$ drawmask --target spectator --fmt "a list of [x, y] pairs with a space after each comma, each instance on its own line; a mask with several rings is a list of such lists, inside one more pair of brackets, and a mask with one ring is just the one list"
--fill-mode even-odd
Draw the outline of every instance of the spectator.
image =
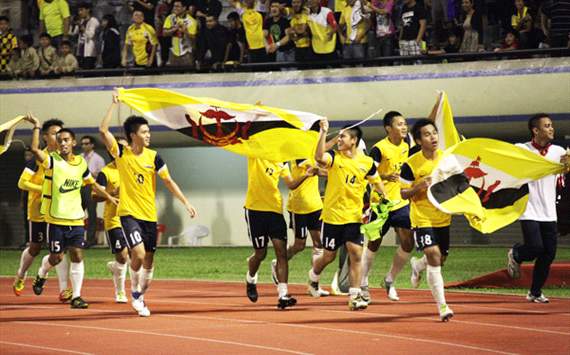
[[133, 23], [127, 31], [122, 56], [122, 65], [126, 67], [129, 49], [131, 49], [134, 58], [135, 66], [142, 67], [149, 67], [153, 66], [158, 42], [155, 32], [152, 26], [144, 22], [144, 14], [140, 11], [135, 11], [133, 14]]
[[165, 66], [168, 61], [172, 42], [172, 37], [164, 35], [164, 24], [167, 17], [171, 14], [172, 8], [172, 0], [159, 0], [157, 5], [155, 9], [155, 29], [159, 44], [160, 49], [159, 53], [160, 53], [159, 57], [161, 60], [161, 66]]
[[12, 57], [8, 65], [8, 72], [15, 77], [24, 77], [28, 78], [35, 77], [37, 71], [39, 67], [39, 58], [35, 49], [33, 46], [33, 37], [30, 35], [24, 35], [19, 38], [18, 45], [19, 50], [12, 51]]
[[530, 47], [531, 37], [530, 39], [533, 28], [533, 20], [528, 7], [525, 5], [524, 0], [514, 0], [515, 8], [515, 12], [512, 16], [511, 20], [511, 24], [513, 29], [518, 32], [520, 40], [520, 47], [524, 49]]
[[542, 12], [544, 15], [542, 22], [542, 28], [545, 36], [549, 38], [549, 43], [552, 48], [561, 47], [570, 47], [570, 0], [551, 0], [543, 5]]
[[121, 38], [117, 22], [112, 14], [108, 14], [103, 16], [101, 25], [102, 29], [101, 34], [101, 59], [103, 68], [118, 68], [121, 64]]
[[40, 15], [40, 26], [39, 33], [47, 32], [51, 36], [53, 45], [57, 47], [63, 39], [68, 39], [70, 24], [70, 13], [68, 4], [66, 0], [45, 0], [39, 5]]
[[246, 46], [245, 32], [238, 13], [236, 12], [231, 12], [227, 17], [229, 27], [228, 38], [228, 42], [226, 50], [226, 56], [224, 62], [230, 61], [242, 64]]
[[231, 3], [241, 16], [246, 36], [246, 41], [248, 48], [249, 63], [258, 63], [266, 61], [266, 57], [265, 40], [263, 30], [263, 18], [261, 14], [254, 9], [255, 0], [243, 0], [243, 8], [240, 2], [237, 0]]
[[474, 7], [473, 0], [462, 0], [462, 9], [463, 13], [461, 25], [463, 29], [463, 37], [460, 49], [460, 52], [477, 52], [482, 39], [482, 22], [480, 14]]
[[434, 55], [453, 53], [458, 53], [461, 44], [460, 39], [455, 31], [451, 30], [449, 32], [448, 30], [448, 35], [446, 43], [438, 49], [430, 50], [427, 54]]
[[308, 23], [311, 33], [311, 43], [314, 55], [314, 59], [317, 61], [336, 60], [337, 58], [335, 50], [336, 44], [336, 35], [338, 26], [333, 13], [328, 7], [321, 7], [320, 0], [308, 0], [309, 8], [310, 9]]
[[369, 15], [363, 13], [362, 0], [348, 0], [346, 6], [342, 11], [339, 25], [345, 32], [339, 31], [340, 37], [343, 44], [343, 59], [365, 59], [366, 47], [368, 40], [367, 32], [370, 26]]
[[518, 40], [517, 39], [516, 32], [514, 31], [508, 31], [504, 39], [500, 48], [497, 48], [493, 51], [497, 52], [510, 51], [515, 50], [519, 48]]
[[449, 21], [448, 10], [448, 0], [431, 0], [431, 12], [432, 34], [431, 39], [433, 44], [441, 44], [444, 40], [445, 32], [444, 30], [447, 25]]
[[208, 16], [212, 16], [217, 19], [218, 19], [221, 14], [223, 8], [221, 2], [218, 0], [196, 0], [196, 18], [200, 21], [202, 25], [205, 25], [207, 15]]
[[95, 68], [97, 56], [96, 49], [96, 35], [100, 25], [99, 21], [91, 15], [91, 4], [84, 2], [79, 4], [78, 11], [79, 23], [72, 35], [78, 35], [76, 51], [78, 63], [81, 69], [91, 69]]
[[75, 72], [78, 68], [78, 61], [72, 53], [72, 46], [70, 41], [62, 40], [60, 46], [60, 52], [55, 61], [53, 67], [52, 71], [56, 74], [69, 74]]
[[304, 0], [292, 0], [292, 16], [290, 22], [290, 27], [288, 30], [288, 36], [294, 41], [295, 47], [295, 62], [306, 62], [311, 60], [311, 42], [308, 24], [308, 15], [304, 7]]
[[272, 0], [270, 6], [270, 15], [264, 22], [263, 28], [264, 30], [264, 35], [268, 40], [267, 53], [268, 51], [268, 61], [287, 62], [295, 61], [293, 43], [290, 42], [288, 37], [286, 31], [290, 26], [289, 21], [281, 15], [282, 10], [280, 2], [277, 0]]
[[210, 52], [210, 59], [209, 61], [212, 67], [216, 69], [223, 64], [225, 57], [228, 40], [228, 30], [223, 26], [219, 25], [218, 20], [214, 16], [208, 15], [206, 18], [206, 27], [204, 31], [205, 46], [199, 49], [199, 56], [198, 54], [199, 63], [203, 63], [205, 56], [208, 51]]
[[42, 33], [39, 38], [40, 45], [37, 51], [39, 59], [39, 71], [41, 75], [47, 75], [51, 73], [53, 64], [55, 63], [57, 57], [57, 53], [55, 48], [51, 44], [51, 37], [46, 33]]
[[401, 16], [401, 23], [402, 27], [400, 31], [399, 45], [400, 55], [403, 56], [416, 56], [421, 54], [424, 46], [424, 35], [426, 31], [426, 11], [423, 4], [415, 2], [417, 0], [404, 0], [404, 5]]
[[10, 61], [12, 54], [18, 47], [18, 41], [16, 36], [12, 32], [10, 25], [9, 18], [5, 16], [0, 16], [0, 73], [3, 73], [7, 71], [7, 66]]
[[172, 37], [172, 41], [169, 58], [169, 66], [190, 66], [194, 64], [194, 57], [196, 50], [196, 38], [198, 31], [198, 22], [187, 12], [187, 8], [182, 0], [175, 0], [173, 4], [173, 13], [165, 19], [163, 34]]
[[375, 41], [374, 45], [376, 57], [383, 57], [392, 56], [393, 52], [395, 28], [392, 20], [392, 16], [394, 5], [394, 0], [373, 0], [370, 4], [370, 12], [373, 12], [375, 16]]
[[[97, 216], [97, 203], [91, 196], [91, 186], [85, 186], [81, 188], [82, 203], [83, 209], [87, 211], [88, 221], [86, 230], [87, 244], [92, 245], [96, 244], [97, 240], [96, 238]], [[86, 162], [89, 171], [95, 180], [96, 178], [105, 165], [105, 161], [99, 154], [95, 152], [95, 139], [91, 136], [83, 136], [80, 141], [81, 143], [82, 155]]]
[[129, 8], [133, 13], [139, 10], [143, 14], [144, 22], [154, 28], [155, 20], [155, 7], [157, 3], [157, 0], [129, 0], [128, 4]]

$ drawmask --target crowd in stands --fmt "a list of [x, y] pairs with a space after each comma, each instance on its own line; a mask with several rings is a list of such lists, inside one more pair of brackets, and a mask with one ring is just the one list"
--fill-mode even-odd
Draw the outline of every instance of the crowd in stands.
[[[374, 57], [430, 55], [569, 46], [570, 0], [510, 0], [491, 2], [483, 0], [328, 0], [229, 0], [230, 12], [222, 17], [224, 6], [219, 0], [96, 0], [78, 3], [73, 0], [37, 0], [37, 28], [12, 30], [9, 17], [0, 16], [0, 74], [26, 78], [55, 75], [67, 75], [79, 69], [134, 67], [180, 66], [200, 68], [205, 65], [216, 67], [236, 65], [244, 63], [328, 61], [338, 59], [360, 59]], [[493, 34], [490, 28], [497, 29]]]

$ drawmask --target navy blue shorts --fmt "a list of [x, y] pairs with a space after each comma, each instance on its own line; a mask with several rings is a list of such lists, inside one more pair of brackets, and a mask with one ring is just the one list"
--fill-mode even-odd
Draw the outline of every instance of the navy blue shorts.
[[29, 241], [32, 243], [36, 243], [40, 244], [44, 243], [46, 237], [47, 229], [47, 224], [44, 222], [36, 222], [28, 221], [29, 223]]
[[405, 206], [396, 210], [394, 210], [389, 213], [388, 219], [383, 226], [380, 235], [381, 237], [385, 236], [391, 227], [396, 228], [400, 228], [411, 229], [411, 224], [409, 214], [410, 216], [410, 208], [409, 204]]
[[125, 239], [125, 235], [123, 232], [122, 228], [119, 227], [112, 229], [105, 232], [106, 234], [108, 244], [111, 248], [112, 254], [116, 254], [121, 252], [127, 245]]
[[361, 223], [351, 223], [339, 225], [329, 224], [323, 222], [321, 232], [321, 239], [324, 249], [331, 251], [335, 251], [336, 250], [347, 242], [351, 242], [362, 246], [364, 243], [364, 236], [360, 232]]
[[155, 222], [145, 221], [137, 219], [131, 216], [121, 216], [120, 218], [125, 240], [128, 248], [131, 249], [142, 243], [144, 244], [145, 251], [150, 252], [156, 251], [157, 239], [157, 223]]
[[78, 248], [85, 248], [85, 230], [83, 226], [66, 226], [47, 223], [47, 240], [50, 253], [58, 254], [65, 252], [65, 250], [71, 247]]
[[282, 214], [274, 212], [264, 211], [258, 211], [245, 209], [245, 217], [248, 230], [248, 234], [254, 248], [255, 249], [262, 249], [267, 247], [269, 239], [275, 239], [287, 241], [287, 228], [285, 220]]
[[426, 248], [431, 246], [438, 245], [440, 249], [441, 254], [446, 256], [449, 254], [450, 238], [450, 226], [444, 227], [438, 227], [416, 228], [414, 231], [414, 235], [416, 247], [418, 251], [422, 251]]
[[290, 221], [289, 227], [294, 231], [295, 239], [306, 239], [308, 235], [310, 230], [315, 230], [319, 231], [322, 224], [320, 218], [322, 210], [319, 210], [314, 212], [306, 214], [297, 214], [289, 211]]

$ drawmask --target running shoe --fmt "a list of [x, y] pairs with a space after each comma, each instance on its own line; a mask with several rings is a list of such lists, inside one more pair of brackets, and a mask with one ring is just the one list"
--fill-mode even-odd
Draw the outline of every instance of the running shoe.
[[447, 304], [442, 304], [439, 309], [439, 315], [442, 322], [447, 322], [454, 316], [454, 312], [449, 307]]
[[282, 310], [289, 307], [296, 305], [297, 301], [297, 300], [289, 295], [286, 295], [286, 296], [279, 298], [278, 302], [277, 307]]
[[514, 279], [519, 279], [521, 275], [520, 274], [520, 265], [514, 258], [513, 250], [512, 248], [508, 250], [507, 259], [507, 271], [510, 277]]
[[358, 296], [350, 296], [349, 298], [348, 307], [349, 305], [349, 310], [353, 311], [366, 309], [368, 305], [364, 300], [360, 294], [356, 295]]
[[252, 283], [250, 283], [246, 281], [246, 290], [247, 296], [250, 301], [254, 303], [257, 302], [258, 298], [258, 293], [257, 291], [256, 284]]
[[399, 297], [395, 288], [393, 285], [393, 282], [388, 282], [385, 278], [384, 280], [384, 284], [387, 294], [389, 300], [394, 301], [399, 301]]
[[149, 317], [151, 313], [150, 312], [144, 301], [144, 297], [142, 295], [137, 298], [133, 298], [131, 304], [133, 308], [138, 314], [139, 316], [144, 317]]
[[42, 278], [38, 275], [37, 275], [32, 284], [33, 290], [36, 295], [41, 295], [41, 294], [43, 291], [44, 285], [47, 280], [47, 278]]
[[549, 299], [546, 297], [541, 292], [540, 296], [535, 296], [533, 295], [529, 292], [526, 297], [526, 298], [529, 302], [538, 303], [549, 303]]
[[70, 303], [70, 307], [74, 309], [85, 309], [89, 307], [89, 304], [86, 302], [80, 297], [75, 297], [77, 298], [73, 298]]
[[319, 288], [319, 284], [320, 283], [309, 280], [308, 283], [308, 293], [313, 297], [318, 298], [320, 297]]
[[72, 299], [73, 293], [71, 288], [68, 288], [60, 292], [59, 297], [59, 301], [63, 303], [67, 303], [68, 302]]
[[16, 296], [20, 296], [22, 294], [25, 287], [24, 279], [22, 279], [18, 277], [17, 276], [13, 284], [13, 291]]
[[115, 302], [118, 303], [128, 303], [128, 299], [125, 292], [124, 291], [120, 291], [116, 293], [115, 298]]

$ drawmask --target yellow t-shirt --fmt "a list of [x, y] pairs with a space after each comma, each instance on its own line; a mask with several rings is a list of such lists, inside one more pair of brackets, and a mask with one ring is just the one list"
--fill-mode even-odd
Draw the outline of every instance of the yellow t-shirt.
[[327, 54], [331, 53], [335, 50], [336, 42], [336, 29], [330, 28], [329, 22], [334, 21], [334, 15], [331, 10], [325, 7], [320, 7], [318, 13], [310, 13], [308, 17], [308, 24], [311, 31], [311, 43], [314, 52], [318, 54]]
[[[350, 39], [353, 31], [352, 26], [352, 12], [353, 6], [346, 5], [341, 13], [340, 22], [341, 25], [344, 24], [346, 25], [345, 41], [346, 45], [351, 43]], [[366, 19], [362, 18], [357, 25], [357, 29], [356, 38], [363, 33], [367, 32], [367, 28]], [[368, 42], [368, 36], [364, 34], [361, 41], [357, 43], [363, 44]]]
[[[120, 182], [119, 172], [115, 162], [111, 162], [101, 170], [97, 177], [97, 183], [102, 186], [105, 187], [108, 193], [119, 190]], [[108, 231], [117, 228], [121, 228], [120, 218], [117, 212], [117, 207], [111, 201], [105, 201], [103, 217], [105, 230]]]
[[151, 45], [158, 45], [158, 40], [155, 31], [152, 26], [151, 26], [143, 22], [139, 28], [134, 24], [129, 27], [126, 34], [126, 43], [132, 47], [133, 54], [136, 64], [142, 66], [147, 65], [149, 57], [149, 53], [147, 53], [147, 46], [150, 42]]
[[[42, 193], [37, 191], [28, 191], [27, 208], [27, 217], [30, 222], [44, 222], [45, 220], [40, 211], [41, 207], [41, 201]], [[30, 183], [40, 186], [43, 186], [45, 170], [42, 164], [39, 164], [35, 161], [30, 161], [20, 176], [20, 180], [27, 181]], [[45, 155], [50, 153], [44, 148]]]
[[[429, 200], [427, 195], [427, 191], [421, 191], [411, 198], [410, 217], [412, 228], [441, 227], [449, 226], [451, 223], [451, 216], [437, 209]], [[437, 158], [433, 160], [426, 159], [422, 151], [413, 154], [402, 167], [400, 178], [403, 185], [412, 187], [416, 184], [423, 178], [430, 175], [442, 157], [443, 151], [438, 149], [437, 154]]]
[[[399, 145], [395, 145], [386, 137], [374, 145], [370, 151], [370, 156], [374, 159], [377, 164], [377, 169], [380, 176], [385, 175], [390, 175], [394, 173], [400, 173], [402, 165], [407, 161], [409, 152], [409, 145], [403, 141]], [[387, 196], [386, 198], [393, 201], [400, 200], [401, 202], [393, 207], [392, 210], [396, 210], [409, 204], [409, 200], [401, 198], [401, 185], [399, 181], [394, 182], [383, 180]]]
[[172, 36], [172, 41], [171, 50], [173, 54], [177, 56], [181, 56], [187, 53], [191, 53], [192, 49], [189, 42], [185, 36], [186, 34], [193, 37], [197, 35], [198, 31], [198, 21], [188, 14], [183, 17], [179, 17], [174, 14], [170, 14], [166, 19], [163, 28], [166, 29], [170, 29], [177, 24], [183, 25], [186, 29], [187, 34], [181, 33], [179, 31], [175, 32]]
[[285, 163], [278, 163], [256, 158], [248, 158], [248, 188], [246, 198], [245, 206], [248, 210], [274, 212], [282, 214], [283, 210], [281, 193], [278, 187], [280, 177], [284, 178], [290, 175], [288, 167]]
[[[307, 12], [303, 12], [303, 13], [293, 15], [290, 21], [290, 24], [293, 29], [297, 26], [305, 25], [308, 26], [308, 16]], [[311, 42], [310, 37], [304, 37], [294, 41], [296, 47], [299, 48], [306, 48], [310, 46]]]
[[155, 197], [156, 189], [156, 176], [157, 174], [164, 179], [169, 177], [168, 168], [160, 156], [156, 151], [150, 149], [144, 148], [141, 154], [135, 156], [130, 147], [120, 145], [115, 141], [111, 150], [111, 154], [115, 159], [116, 165], [119, 172], [120, 184], [118, 214], [120, 216], [131, 216], [137, 219], [145, 221], [156, 222], [157, 218]]
[[[319, 183], [318, 176], [307, 177], [296, 189], [290, 191], [288, 196], [287, 211], [297, 214], [308, 214], [322, 209], [323, 205], [319, 190]], [[315, 162], [311, 160], [299, 160], [290, 162], [291, 172], [291, 176], [295, 181], [305, 175], [308, 165], [315, 166]]]
[[[45, 171], [44, 177], [43, 188], [44, 193], [42, 197], [42, 210], [46, 211], [51, 211], [52, 198], [48, 198], [45, 196], [46, 192], [51, 192], [53, 196], [52, 188], [53, 170], [53, 160], [52, 155], [58, 153], [50, 153], [49, 157], [41, 164]], [[52, 215], [48, 212], [44, 216], [45, 222], [51, 224], [67, 226], [84, 226], [84, 218], [72, 219], [62, 219], [51, 216]], [[86, 168], [81, 177], [72, 177], [82, 181], [82, 186], [89, 185], [96, 183], [95, 182], [86, 165]], [[72, 160], [65, 163], [74, 166], [81, 165], [85, 159], [79, 155], [74, 155]], [[81, 199], [79, 198], [77, 206], [68, 206], [71, 208], [77, 208], [82, 209], [81, 203]]]
[[255, 10], [251, 9], [243, 9], [242, 20], [244, 26], [248, 48], [252, 50], [260, 49], [265, 47], [264, 41], [263, 26], [263, 18], [261, 14]]
[[70, 13], [69, 8], [67, 1], [63, 0], [54, 0], [50, 3], [44, 2], [39, 6], [40, 13], [39, 15], [40, 21], [44, 21], [45, 23], [46, 32], [52, 37], [63, 35], [64, 23], [63, 25], [64, 19], [70, 17]]
[[337, 225], [352, 223], [361, 223], [363, 210], [363, 200], [366, 189], [369, 182], [373, 183], [380, 180], [373, 159], [363, 154], [359, 153], [353, 158], [348, 157], [342, 153], [337, 151], [332, 151], [324, 156], [330, 158], [327, 163], [328, 175], [328, 180], [324, 200], [322, 219], [325, 223]]

